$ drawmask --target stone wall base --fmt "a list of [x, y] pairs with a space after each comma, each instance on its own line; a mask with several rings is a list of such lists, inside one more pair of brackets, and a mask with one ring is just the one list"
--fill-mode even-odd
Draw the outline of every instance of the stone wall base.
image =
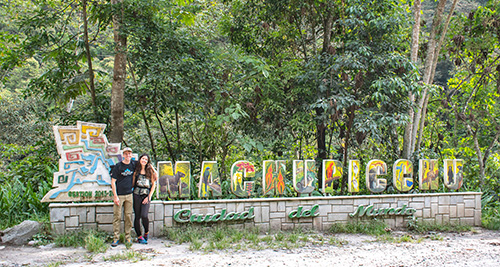
[[[149, 209], [150, 229], [150, 236], [160, 236], [165, 227], [181, 227], [189, 223], [181, 223], [174, 220], [174, 215], [184, 209], [189, 209], [192, 215], [203, 215], [220, 213], [224, 209], [228, 212], [242, 213], [253, 207], [254, 218], [243, 220], [210, 222], [210, 224], [226, 224], [242, 228], [257, 227], [262, 231], [290, 230], [298, 227], [319, 230], [328, 230], [334, 223], [345, 223], [360, 220], [368, 220], [373, 218], [369, 216], [357, 217], [348, 215], [355, 212], [359, 206], [373, 205], [374, 209], [396, 208], [404, 206], [415, 210], [414, 215], [419, 221], [477, 226], [481, 226], [481, 192], [459, 192], [457, 193], [401, 194], [383, 195], [337, 196], [316, 197], [268, 198], [217, 200], [152, 201]], [[53, 203], [49, 205], [51, 226], [55, 234], [61, 234], [67, 231], [85, 229], [97, 229], [112, 232], [113, 202], [103, 203]], [[390, 227], [405, 227], [410, 216], [384, 215], [376, 218], [385, 221]], [[309, 210], [318, 203], [317, 217], [289, 218], [289, 214], [301, 207], [305, 210]]]

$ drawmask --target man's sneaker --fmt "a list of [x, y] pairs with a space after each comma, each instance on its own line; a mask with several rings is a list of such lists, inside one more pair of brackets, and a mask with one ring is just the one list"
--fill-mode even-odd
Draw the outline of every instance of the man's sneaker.
[[119, 240], [116, 240], [112, 242], [111, 245], [112, 247], [116, 247], [119, 243]]
[[149, 232], [148, 232], [143, 235], [143, 236], [146, 241], [148, 241], [148, 238]]
[[144, 240], [146, 239], [142, 236], [140, 236], [139, 238], [138, 236], [137, 242], [141, 244], [147, 244], [147, 240]]

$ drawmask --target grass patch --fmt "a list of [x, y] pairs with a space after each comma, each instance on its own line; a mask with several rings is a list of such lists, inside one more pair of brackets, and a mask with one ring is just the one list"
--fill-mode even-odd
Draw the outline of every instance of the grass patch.
[[412, 223], [412, 228], [411, 226], [410, 230], [418, 233], [439, 232], [464, 232], [471, 231], [472, 227], [468, 225], [450, 224], [451, 223], [444, 224], [440, 224], [432, 222], [422, 222], [418, 221], [414, 223]]
[[297, 243], [297, 242], [299, 239], [299, 235], [295, 233], [290, 233], [286, 238], [286, 240], [292, 243]]
[[284, 233], [280, 231], [281, 232], [279, 232], [274, 235], [274, 239], [277, 241], [283, 241], [285, 239], [285, 235]]
[[263, 242], [270, 246], [274, 243], [274, 237], [271, 235], [267, 235], [261, 238], [262, 243]]
[[[500, 230], [500, 215], [496, 216], [492, 216], [488, 217], [482, 216], [484, 217], [482, 220], [482, 226], [487, 229], [494, 230]], [[497, 213], [499, 212], [497, 211], [496, 211]]]
[[85, 246], [88, 252], [95, 253], [102, 253], [106, 252], [109, 247], [106, 243], [106, 239], [101, 237], [95, 232], [90, 232], [85, 236], [84, 240]]
[[190, 244], [190, 245], [189, 249], [193, 251], [200, 250], [202, 248], [203, 244], [203, 242], [199, 240], [193, 240]]
[[377, 236], [383, 235], [387, 233], [386, 229], [388, 228], [387, 224], [381, 221], [371, 220], [372, 221], [354, 222], [350, 222], [345, 224], [341, 223], [337, 223], [332, 225], [330, 229], [330, 233], [342, 233], [361, 234], [365, 234]]
[[494, 230], [500, 230], [500, 208], [499, 197], [495, 194], [496, 195], [490, 194], [484, 194], [481, 202], [482, 208], [482, 226], [487, 229]]
[[426, 237], [429, 238], [431, 240], [438, 241], [442, 241], [443, 239], [443, 237], [441, 235], [437, 234], [432, 234]]
[[58, 261], [57, 262], [53, 262], [46, 265], [44, 266], [49, 267], [56, 267], [61, 266], [65, 263], [64, 262]]
[[420, 243], [423, 239], [422, 237], [416, 238], [411, 235], [407, 234], [405, 234], [401, 236], [393, 236], [389, 234], [384, 234], [386, 235], [381, 235], [377, 237], [376, 241], [384, 242], [389, 243]]
[[104, 257], [103, 260], [106, 261], [125, 261], [136, 262], [149, 259], [149, 257], [140, 252], [133, 250], [127, 249], [126, 251], [108, 257]]
[[229, 227], [214, 227], [188, 226], [179, 231], [178, 229], [164, 229], [164, 234], [168, 240], [178, 244], [188, 243], [190, 250], [214, 251], [217, 250], [232, 250], [236, 251], [252, 249], [258, 250], [269, 249], [292, 249], [304, 246], [308, 244], [319, 245], [327, 244], [341, 246], [347, 244], [347, 242], [339, 239], [325, 237], [309, 230], [300, 229], [296, 229], [292, 231], [279, 231], [265, 235], [259, 234], [258, 228], [245, 229], [241, 229]]
[[55, 245], [59, 247], [82, 247], [86, 248], [89, 252], [94, 253], [100, 253], [105, 252], [108, 248], [107, 241], [111, 239], [108, 233], [92, 230], [84, 230], [82, 231], [77, 231], [68, 233], [61, 235], [55, 236], [54, 241]]
[[207, 232], [202, 230], [202, 228], [196, 227], [186, 227], [182, 229], [168, 228], [166, 228], [163, 232], [166, 238], [173, 241], [178, 244], [189, 243], [208, 237]]
[[328, 239], [328, 243], [331, 245], [333, 245], [339, 247], [343, 246], [348, 244], [348, 241], [342, 239], [334, 238], [336, 237], [331, 237]]
[[42, 221], [42, 226], [39, 232], [32, 237], [33, 242], [34, 240], [34, 245], [37, 246], [46, 245], [53, 242], [53, 238], [51, 234], [51, 226], [49, 221], [44, 221], [43, 223]]
[[34, 245], [37, 246], [41, 246], [49, 244], [53, 242], [53, 239], [50, 234], [42, 233], [38, 233], [34, 235], [33, 234], [32, 240], [34, 241]]

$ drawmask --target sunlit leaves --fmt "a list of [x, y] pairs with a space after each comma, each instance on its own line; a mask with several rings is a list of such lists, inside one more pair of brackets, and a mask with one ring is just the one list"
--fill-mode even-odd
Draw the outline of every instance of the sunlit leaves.
[[489, 186], [491, 179], [496, 179], [491, 176], [490, 155], [498, 153], [498, 135], [500, 131], [500, 119], [498, 115], [500, 111], [500, 103], [498, 97], [498, 53], [494, 51], [499, 47], [500, 21], [499, 17], [500, 1], [494, 0], [468, 13], [457, 16], [451, 25], [449, 33], [451, 42], [447, 44], [448, 55], [455, 65], [455, 71], [452, 78], [448, 80], [449, 91], [443, 92], [441, 103], [443, 107], [436, 113], [447, 119], [443, 124], [446, 125], [449, 135], [442, 135], [447, 146], [446, 153], [465, 158], [475, 163], [470, 165], [466, 171], [478, 177], [469, 183], [473, 186]]

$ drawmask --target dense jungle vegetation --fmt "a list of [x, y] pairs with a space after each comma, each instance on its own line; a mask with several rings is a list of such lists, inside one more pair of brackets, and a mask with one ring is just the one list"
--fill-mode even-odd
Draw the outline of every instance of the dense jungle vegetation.
[[[232, 197], [228, 189], [228, 170], [235, 160], [247, 159], [257, 165], [257, 178], [263, 159], [289, 159], [287, 180], [291, 180], [291, 159], [337, 159], [346, 166], [349, 159], [359, 159], [364, 166], [370, 159], [382, 159], [390, 166], [399, 158], [409, 158], [417, 171], [419, 158], [438, 159], [441, 169], [443, 159], [464, 159], [464, 183], [461, 191], [483, 191], [483, 226], [500, 229], [500, 145], [500, 0], [434, 0], [222, 0], [4, 0], [0, 4], [0, 228], [8, 227], [28, 218], [46, 220], [48, 216], [48, 205], [39, 201], [52, 185], [52, 174], [58, 167], [58, 157], [52, 133], [52, 125], [75, 125], [77, 120], [107, 124], [108, 139], [133, 148], [140, 153], [149, 153], [154, 160], [191, 161], [194, 178], [199, 179], [201, 161], [216, 160], [219, 164], [226, 198]], [[344, 178], [338, 186], [338, 194], [347, 194]], [[395, 192], [390, 179], [386, 194]], [[360, 194], [369, 194], [362, 180]], [[440, 192], [449, 192], [441, 183]], [[289, 181], [287, 194], [293, 195]], [[420, 192], [417, 186], [410, 192]]]

